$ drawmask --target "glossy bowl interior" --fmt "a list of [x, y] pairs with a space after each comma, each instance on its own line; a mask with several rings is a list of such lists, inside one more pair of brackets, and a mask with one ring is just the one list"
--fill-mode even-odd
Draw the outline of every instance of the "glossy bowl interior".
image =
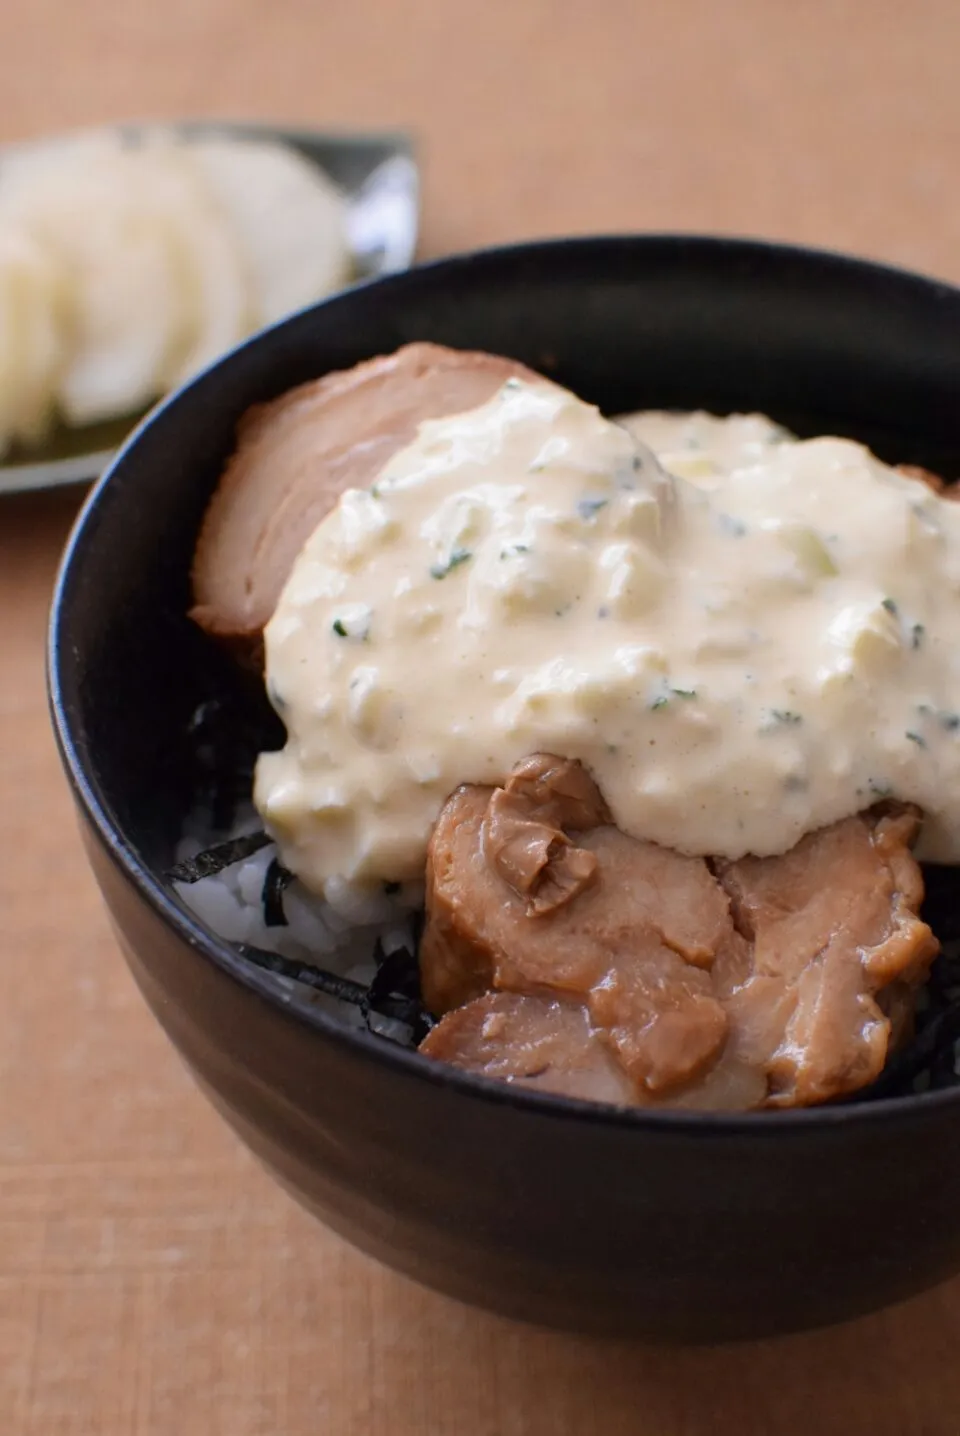
[[[960, 1269], [960, 1092], [803, 1112], [741, 1116], [623, 1112], [511, 1089], [443, 1068], [361, 1032], [345, 1031], [210, 935], [172, 897], [161, 879], [200, 781], [191, 719], [201, 702], [218, 702], [217, 751], [231, 772], [277, 733], [259, 688], [187, 622], [188, 566], [200, 516], [246, 407], [304, 380], [419, 338], [514, 355], [613, 412], [644, 407], [760, 409], [804, 433], [845, 433], [869, 442], [882, 457], [960, 474], [960, 293], [942, 284], [841, 257], [746, 242], [658, 236], [551, 242], [458, 257], [357, 288], [254, 338], [158, 409], [133, 437], [85, 506], [67, 553], [54, 604], [49, 665], [54, 725], [90, 856], [130, 966], [154, 1012], [221, 1113], [304, 1204], [358, 1245], [425, 1283], [481, 1305], [549, 1325], [692, 1341], [755, 1336], [838, 1320], [908, 1295]], [[960, 884], [941, 873], [937, 898], [944, 922], [958, 924]]]

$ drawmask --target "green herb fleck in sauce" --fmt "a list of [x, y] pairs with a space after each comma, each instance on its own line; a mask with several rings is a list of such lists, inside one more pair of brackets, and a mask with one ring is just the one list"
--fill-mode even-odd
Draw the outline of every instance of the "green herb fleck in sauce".
[[362, 610], [354, 616], [343, 617], [337, 616], [331, 624], [331, 630], [337, 637], [363, 643], [369, 640], [370, 632], [371, 610]]
[[882, 606], [889, 614], [896, 616], [898, 612], [898, 608], [895, 600], [889, 597], [885, 597], [882, 601]]
[[594, 518], [599, 511], [606, 507], [609, 501], [605, 498], [583, 498], [577, 504], [577, 510], [578, 514], [583, 520], [588, 521]]
[[671, 697], [675, 697], [684, 700], [694, 699], [697, 695], [697, 690], [693, 689], [670, 688], [666, 694], [659, 695], [650, 705], [651, 710], [658, 710], [668, 705]]
[[445, 561], [431, 566], [430, 571], [431, 577], [436, 580], [442, 580], [451, 572], [469, 560], [472, 556], [471, 550], [459, 548], [453, 550]]
[[927, 744], [923, 736], [911, 730], [907, 730], [905, 736], [908, 740], [914, 743], [921, 748], [926, 748]]
[[915, 650], [920, 648], [924, 639], [926, 630], [924, 625], [920, 623], [916, 623], [912, 626], [911, 635], [911, 647]]

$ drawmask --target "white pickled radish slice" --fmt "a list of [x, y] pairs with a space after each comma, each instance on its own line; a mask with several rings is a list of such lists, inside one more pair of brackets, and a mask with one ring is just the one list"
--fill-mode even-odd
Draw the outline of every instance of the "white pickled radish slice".
[[158, 136], [140, 150], [140, 161], [158, 218], [171, 247], [190, 318], [183, 348], [174, 353], [160, 377], [164, 388], [174, 388], [244, 338], [256, 322], [256, 305], [246, 254], [228, 219], [214, 200], [200, 170], [191, 162], [190, 147]]
[[10, 226], [0, 228], [0, 456], [17, 440], [29, 446], [42, 440], [52, 418], [54, 391], [64, 352], [65, 296], [62, 277], [53, 259], [28, 235]]
[[54, 402], [69, 424], [80, 425], [134, 414], [211, 362], [257, 327], [321, 297], [350, 278], [345, 197], [327, 176], [288, 147], [266, 141], [215, 139], [186, 141], [158, 126], [129, 143], [116, 131], [96, 131], [62, 140], [33, 142], [12, 148], [0, 161], [0, 236], [15, 229], [32, 260], [18, 259], [15, 277], [0, 278], [0, 444], [41, 433]]
[[72, 165], [38, 164], [32, 175], [26, 165], [9, 175], [0, 170], [0, 225], [12, 222], [25, 229], [50, 252], [64, 272], [69, 297], [68, 352], [57, 390], [57, 400], [68, 422], [82, 424], [129, 413], [146, 406], [159, 392], [172, 356], [182, 350], [192, 320], [173, 248], [136, 154], [120, 150], [80, 148]]
[[188, 148], [244, 247], [253, 280], [258, 324], [268, 324], [332, 291], [350, 279], [350, 257], [346, 232], [346, 203], [340, 190], [323, 172], [292, 150], [266, 141], [195, 140]]

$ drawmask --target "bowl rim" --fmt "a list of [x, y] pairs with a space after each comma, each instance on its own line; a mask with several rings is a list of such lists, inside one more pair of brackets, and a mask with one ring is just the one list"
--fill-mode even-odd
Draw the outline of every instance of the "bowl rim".
[[679, 1137], [696, 1132], [704, 1136], [781, 1137], [910, 1117], [931, 1118], [940, 1110], [960, 1104], [960, 1086], [899, 1096], [800, 1108], [734, 1113], [700, 1110], [623, 1107], [536, 1090], [466, 1071], [341, 1023], [321, 1009], [305, 1004], [294, 1006], [280, 997], [272, 974], [253, 965], [197, 920], [143, 861], [113, 819], [84, 758], [64, 701], [65, 673], [81, 659], [78, 651], [67, 653], [63, 630], [75, 571], [81, 566], [104, 493], [143, 435], [209, 373], [232, 364], [236, 355], [329, 306], [349, 303], [355, 291], [443, 280], [470, 268], [553, 255], [561, 251], [599, 254], [610, 247], [632, 246], [638, 256], [667, 245], [702, 255], [712, 252], [776, 262], [826, 266], [841, 276], [881, 281], [960, 303], [960, 288], [943, 278], [830, 249], [735, 235], [660, 231], [545, 238], [467, 250], [417, 264], [401, 272], [365, 279], [250, 336], [155, 406], [130, 433], [85, 499], [68, 536], [55, 581], [47, 633], [46, 665], [48, 706], [58, 753], [75, 801], [113, 866], [160, 919], [199, 960], [212, 962], [222, 974], [267, 1003], [275, 1014], [390, 1072], [540, 1118]]

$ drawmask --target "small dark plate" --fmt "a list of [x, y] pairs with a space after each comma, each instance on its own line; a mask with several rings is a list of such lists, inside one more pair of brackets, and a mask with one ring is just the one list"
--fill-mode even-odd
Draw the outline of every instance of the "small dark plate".
[[[403, 134], [338, 134], [248, 122], [212, 121], [184, 121], [168, 123], [123, 124], [116, 128], [134, 145], [144, 133], [161, 128], [189, 138], [210, 137], [275, 140], [286, 144], [333, 179], [348, 196], [348, 231], [356, 279], [365, 279], [403, 270], [412, 263], [417, 243], [419, 216], [419, 177], [410, 139]], [[142, 414], [130, 418], [73, 428], [61, 424], [39, 449], [15, 449], [0, 459], [0, 494], [89, 482], [99, 477]], [[30, 144], [0, 148], [0, 166], [4, 155]]]
[[[611, 413], [646, 407], [759, 409], [806, 432], [856, 434], [890, 461], [910, 460], [946, 474], [960, 473], [960, 292], [943, 284], [839, 256], [748, 242], [680, 237], [629, 237], [534, 244], [448, 260], [350, 290], [251, 340], [160, 407], [130, 440], [86, 505], [69, 547], [55, 597], [49, 654], [53, 721], [90, 857], [132, 971], [154, 1012], [219, 1110], [285, 1185], [338, 1232], [414, 1278], [469, 1301], [550, 1326], [688, 1340], [759, 1336], [841, 1320], [917, 1292], [960, 1270], [960, 1092], [953, 1090], [806, 1111], [744, 1115], [620, 1111], [511, 1088], [458, 1072], [336, 1023], [214, 937], [177, 904], [163, 881], [197, 778], [189, 722], [199, 703], [218, 697], [226, 714], [219, 740], [225, 763], [262, 740], [268, 715], [261, 692], [186, 620], [189, 562], [200, 518], [245, 408], [305, 380], [419, 338], [508, 354], [545, 371]], [[956, 930], [960, 882], [946, 871], [937, 890], [938, 909]]]

